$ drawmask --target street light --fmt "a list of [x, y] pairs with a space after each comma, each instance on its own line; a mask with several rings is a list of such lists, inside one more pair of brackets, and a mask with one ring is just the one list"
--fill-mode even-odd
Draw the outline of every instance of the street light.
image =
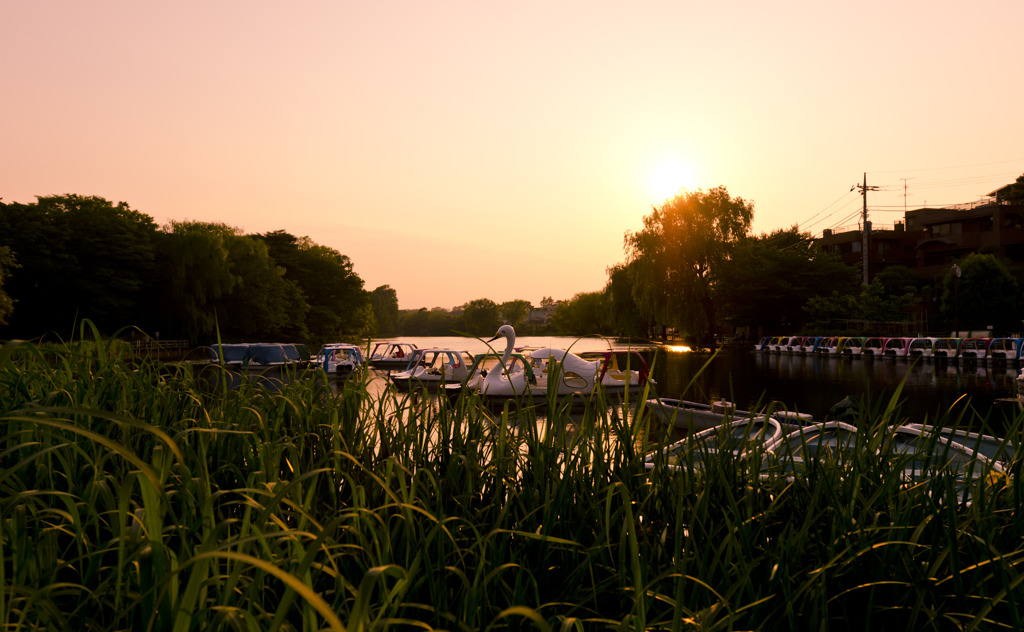
[[958, 286], [959, 280], [962, 275], [962, 270], [957, 264], [953, 264], [951, 271], [954, 277], [955, 311], [955, 324], [956, 332], [955, 337], [959, 338], [958, 292]]

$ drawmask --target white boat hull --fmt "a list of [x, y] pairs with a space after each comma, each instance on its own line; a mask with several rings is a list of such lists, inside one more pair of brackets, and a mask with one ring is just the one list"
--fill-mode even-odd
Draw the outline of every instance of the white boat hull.
[[[728, 422], [735, 422], [764, 416], [764, 414], [735, 408], [732, 403], [722, 400], [709, 404], [705, 404], [684, 400], [665, 398], [653, 398], [646, 401], [646, 406], [657, 422], [687, 433], [701, 432]], [[770, 411], [769, 416], [778, 421], [786, 431], [814, 422], [813, 416], [780, 409]]]

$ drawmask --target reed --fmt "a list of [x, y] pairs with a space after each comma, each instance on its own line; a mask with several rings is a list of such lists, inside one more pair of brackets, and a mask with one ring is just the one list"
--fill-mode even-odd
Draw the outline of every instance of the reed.
[[[705, 454], [699, 467], [645, 471], [644, 455], [661, 440], [638, 402], [589, 402], [582, 413], [553, 402], [545, 414], [488, 411], [471, 395], [452, 401], [379, 389], [366, 374], [336, 386], [316, 372], [273, 386], [244, 380], [231, 389], [221, 367], [165, 366], [136, 360], [86, 328], [80, 341], [44, 346], [9, 341], [0, 351], [0, 618], [5, 630], [375, 629], [396, 626], [424, 629], [1021, 629], [1024, 544], [1018, 460], [1002, 475], [985, 473], [969, 486], [942, 474], [910, 484], [899, 476], [906, 457], [886, 450], [886, 428], [899, 420], [898, 395], [860, 414], [858, 442], [867, 447], [844, 459], [812, 460], [798, 478], [782, 476], [758, 459]], [[974, 426], [985, 421], [958, 417], [938, 422]], [[1005, 434], [1017, 446], [1020, 419]]]

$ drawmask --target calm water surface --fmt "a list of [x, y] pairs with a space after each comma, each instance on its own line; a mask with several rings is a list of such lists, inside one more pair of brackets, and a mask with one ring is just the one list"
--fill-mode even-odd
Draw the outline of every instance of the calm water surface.
[[[710, 363], [688, 394], [697, 399], [720, 396], [746, 406], [759, 401], [772, 400], [781, 402], [822, 419], [831, 407], [848, 396], [859, 398], [863, 403], [874, 406], [887, 404], [902, 383], [899, 400], [901, 416], [912, 422], [934, 421], [956, 404], [956, 410], [972, 409], [982, 416], [1004, 417], [1014, 409], [998, 401], [1015, 397], [1016, 366], [961, 366], [955, 363], [910, 362], [906, 360], [876, 358], [828, 357], [757, 353], [739, 349], [723, 349]], [[662, 355], [665, 362], [665, 386], [669, 389], [685, 389], [683, 382], [698, 373], [702, 364], [710, 359], [710, 354], [666, 354]], [[660, 388], [662, 395], [670, 395]]]
[[[859, 397], [866, 405], [886, 404], [902, 381], [903, 387], [899, 401], [901, 417], [913, 422], [935, 421], [954, 405], [957, 412], [966, 410], [999, 425], [1018, 408], [999, 401], [1015, 397], [1015, 379], [1019, 368], [1012, 363], [1008, 366], [941, 364], [877, 358], [827, 357], [756, 353], [747, 348], [725, 347], [713, 359], [710, 353], [678, 352], [662, 345], [639, 345], [601, 338], [535, 337], [517, 338], [516, 346], [548, 346], [576, 351], [634, 349], [640, 351], [653, 369], [658, 396], [705, 401], [728, 399], [745, 408], [773, 400], [823, 419], [832, 406], [849, 396]], [[488, 348], [481, 340], [457, 337], [407, 337], [400, 340], [422, 347], [446, 347], [479, 353]], [[504, 339], [493, 342], [496, 351], [504, 351]]]

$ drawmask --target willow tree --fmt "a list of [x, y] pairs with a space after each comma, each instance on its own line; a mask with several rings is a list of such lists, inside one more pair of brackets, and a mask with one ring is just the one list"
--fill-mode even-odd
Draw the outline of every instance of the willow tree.
[[708, 342], [715, 318], [712, 290], [716, 266], [729, 257], [733, 245], [748, 233], [753, 217], [753, 205], [738, 197], [732, 198], [724, 186], [708, 190], [685, 191], [655, 208], [650, 215], [644, 217], [642, 230], [626, 233], [624, 242], [633, 288], [633, 295], [641, 312], [652, 321], [687, 332], [701, 342]]

